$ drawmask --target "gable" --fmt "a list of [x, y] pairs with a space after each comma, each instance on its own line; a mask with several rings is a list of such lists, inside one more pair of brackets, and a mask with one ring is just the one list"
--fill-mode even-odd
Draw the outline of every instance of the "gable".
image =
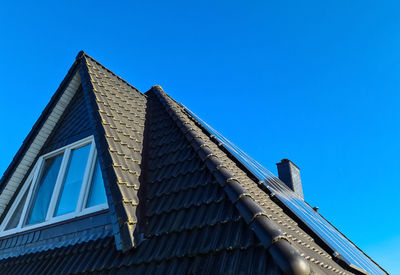
[[[114, 234], [118, 249], [130, 249], [134, 244], [133, 232], [135, 231], [137, 221], [136, 210], [138, 203], [138, 195], [141, 157], [145, 110], [145, 98], [141, 93], [105, 68], [83, 54], [79, 54], [74, 64], [66, 78], [27, 138], [3, 179], [1, 185], [4, 189], [0, 196], [0, 208], [1, 206], [1, 196], [5, 196], [3, 210], [11, 208], [10, 200], [15, 198], [32, 169], [33, 165], [40, 155], [45, 154], [70, 143], [93, 134], [98, 154], [97, 156], [109, 203]], [[12, 169], [28, 164], [25, 170], [17, 171], [18, 185], [14, 185]], [[26, 156], [30, 156], [29, 163], [25, 161]], [[133, 191], [133, 196], [123, 196]], [[117, 127], [126, 131], [116, 131]], [[30, 154], [33, 147], [35, 149], [34, 154]], [[41, 134], [45, 130], [45, 135]], [[36, 140], [40, 140], [39, 144]]]
[[[25, 175], [20, 187], [14, 194], [8, 206], [9, 211], [4, 213], [0, 226], [1, 257], [8, 257], [26, 253], [21, 247], [31, 247], [32, 251], [39, 251], [48, 248], [53, 237], [57, 234], [62, 234], [66, 242], [57, 242], [59, 246], [73, 243], [86, 238], [87, 240], [96, 238], [94, 234], [99, 231], [103, 232], [108, 227], [106, 236], [112, 232], [110, 216], [108, 210], [100, 168], [96, 164], [97, 156], [92, 136], [94, 127], [89, 117], [88, 107], [80, 85], [77, 85], [76, 91], [63, 111], [33, 162], [32, 166]], [[46, 181], [47, 174], [46, 162], [54, 159], [58, 159], [58, 166], [53, 174], [52, 179]], [[54, 214], [37, 217], [37, 209], [48, 212], [53, 210]], [[99, 219], [103, 222], [97, 227], [92, 222]], [[45, 120], [55, 121], [54, 117], [48, 116]], [[66, 226], [65, 220], [74, 225], [75, 226]], [[84, 222], [83, 217], [87, 217], [91, 222]], [[73, 183], [77, 180], [82, 183]], [[61, 221], [64, 225], [58, 225]], [[93, 227], [87, 226], [92, 223]], [[61, 94], [60, 99], [65, 95]], [[54, 183], [49, 185], [50, 181]]]

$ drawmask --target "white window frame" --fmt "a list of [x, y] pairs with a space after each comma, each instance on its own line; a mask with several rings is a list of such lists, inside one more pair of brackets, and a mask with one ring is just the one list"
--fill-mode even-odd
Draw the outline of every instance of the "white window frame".
[[[87, 201], [96, 164], [97, 156], [96, 148], [93, 135], [83, 139], [46, 154], [40, 157], [22, 187], [0, 226], [0, 237], [17, 233], [45, 226], [70, 219], [106, 209], [108, 209], [108, 202], [87, 208], [85, 208]], [[76, 208], [74, 212], [58, 216], [54, 216], [57, 204], [62, 192], [62, 186], [65, 180], [72, 149], [73, 150], [89, 144], [91, 146], [77, 203]], [[27, 214], [33, 202], [32, 197], [38, 187], [38, 179], [42, 172], [44, 161], [63, 152], [63, 157], [49, 205], [45, 221], [35, 224], [30, 225], [26, 224], [27, 218]], [[23, 196], [29, 187], [28, 193], [21, 215], [19, 222], [16, 228], [4, 230], [9, 222]]]

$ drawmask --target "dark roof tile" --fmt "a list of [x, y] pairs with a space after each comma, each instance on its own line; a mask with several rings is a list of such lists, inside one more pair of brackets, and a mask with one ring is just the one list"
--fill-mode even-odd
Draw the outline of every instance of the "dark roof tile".
[[[120, 246], [125, 250], [130, 249], [134, 243], [134, 232], [137, 219], [136, 214], [136, 207], [139, 201], [137, 193], [140, 183], [138, 179], [141, 173], [140, 163], [143, 144], [143, 139], [146, 105], [146, 97], [141, 93], [94, 60], [85, 55], [81, 55], [81, 76], [83, 84], [83, 89], [91, 104], [93, 119], [98, 121], [97, 125], [95, 139], [101, 161], [103, 175], [106, 185], [115, 186], [111, 189], [111, 197], [107, 199], [112, 202], [112, 208], [115, 204], [116, 215], [113, 222], [118, 224], [120, 229], [115, 234], [125, 233], [125, 237], [117, 238], [121, 240]], [[112, 163], [113, 169], [104, 169], [107, 161]], [[101, 150], [102, 144], [107, 144], [107, 150]]]

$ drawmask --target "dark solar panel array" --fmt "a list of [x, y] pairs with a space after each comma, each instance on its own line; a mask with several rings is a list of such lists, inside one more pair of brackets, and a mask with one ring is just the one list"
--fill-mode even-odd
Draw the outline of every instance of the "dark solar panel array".
[[333, 256], [337, 257], [345, 262], [350, 266], [366, 274], [387, 274], [383, 270], [328, 222], [318, 213], [313, 209], [299, 196], [285, 185], [282, 181], [228, 140], [202, 120], [185, 106], [181, 105], [187, 113], [191, 116], [206, 130], [212, 135], [234, 156], [251, 172], [259, 179], [260, 183], [265, 185], [270, 191], [274, 195], [313, 231], [317, 235], [334, 251]]

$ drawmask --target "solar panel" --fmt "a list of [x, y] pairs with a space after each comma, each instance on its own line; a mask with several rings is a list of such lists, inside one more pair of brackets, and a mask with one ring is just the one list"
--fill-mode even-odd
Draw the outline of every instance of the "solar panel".
[[311, 230], [321, 239], [334, 251], [333, 256], [343, 261], [353, 268], [365, 274], [388, 274], [352, 243], [309, 205], [298, 195], [290, 189], [278, 178], [232, 143], [210, 126], [202, 120], [185, 106], [181, 104], [184, 110], [204, 129], [217, 139], [222, 145], [226, 149], [250, 171], [259, 181], [259, 183], [265, 185], [271, 193], [271, 196], [275, 196], [282, 203], [306, 225]]

